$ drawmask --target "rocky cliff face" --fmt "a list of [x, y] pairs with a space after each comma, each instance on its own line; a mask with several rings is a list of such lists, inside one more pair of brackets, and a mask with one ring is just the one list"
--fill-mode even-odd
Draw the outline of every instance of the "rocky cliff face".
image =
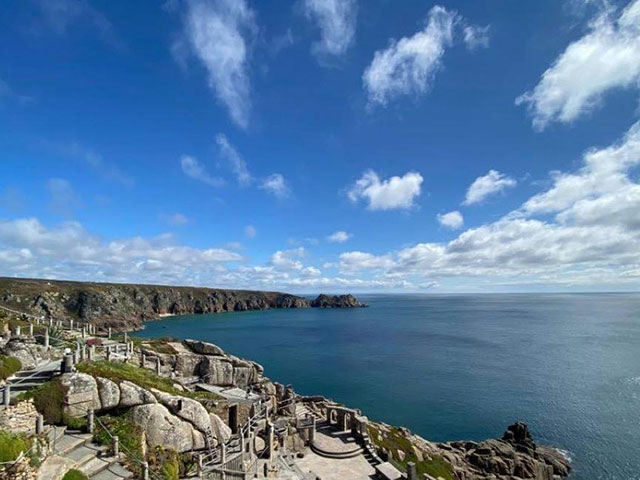
[[[94, 323], [99, 326], [111, 326], [117, 329], [136, 329], [141, 327], [143, 322], [163, 315], [200, 314], [278, 308], [306, 308], [311, 306], [342, 307], [361, 306], [353, 296], [330, 297], [322, 295], [312, 302], [304, 298], [284, 293], [254, 291], [212, 289], [206, 288], [116, 284], [0, 278], [0, 304], [27, 313], [38, 315], [51, 316], [57, 319], [77, 319]], [[318, 301], [325, 296], [327, 300]]]
[[366, 307], [367, 305], [361, 303], [352, 295], [326, 295], [322, 294], [310, 303], [311, 307], [322, 308], [353, 308]]

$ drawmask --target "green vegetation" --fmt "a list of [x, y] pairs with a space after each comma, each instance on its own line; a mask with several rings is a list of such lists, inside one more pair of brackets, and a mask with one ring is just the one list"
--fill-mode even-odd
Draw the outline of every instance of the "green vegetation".
[[139, 477], [141, 470], [140, 463], [143, 459], [143, 452], [141, 443], [142, 435], [142, 429], [130, 420], [127, 414], [119, 416], [105, 415], [98, 418], [99, 422], [96, 427], [93, 439], [97, 443], [104, 445], [112, 445], [112, 437], [103, 429], [102, 424], [110, 431], [112, 435], [118, 436], [121, 450], [125, 456], [127, 467]]
[[8, 378], [20, 370], [21, 370], [22, 366], [20, 360], [14, 357], [10, 357], [2, 355], [0, 355], [0, 379], [4, 380]]
[[21, 435], [15, 434], [4, 430], [0, 430], [0, 462], [10, 462], [16, 460], [21, 452], [27, 452], [31, 446], [32, 441]]
[[141, 343], [145, 344], [151, 349], [159, 353], [164, 354], [176, 354], [177, 352], [172, 346], [167, 343], [172, 342], [180, 341], [170, 337], [160, 337], [162, 338], [148, 339], [144, 339]]
[[63, 480], [89, 480], [87, 476], [78, 470], [72, 469], [66, 473], [62, 479]]
[[[382, 431], [373, 424], [369, 424], [368, 431], [371, 439], [376, 446], [391, 452], [393, 457], [389, 460], [400, 469], [406, 472], [406, 466], [408, 462], [415, 462], [417, 472], [420, 477], [425, 473], [430, 475], [436, 478], [441, 477], [447, 480], [453, 480], [453, 468], [445, 459], [437, 455], [430, 456], [425, 454], [422, 462], [415, 454], [411, 441], [403, 435], [397, 427], [391, 427], [389, 432]], [[403, 451], [405, 455], [403, 461], [399, 458], [397, 452], [399, 450]]]
[[77, 367], [78, 371], [95, 376], [106, 378], [118, 383], [126, 380], [136, 384], [146, 389], [154, 388], [167, 393], [200, 399], [209, 399], [216, 400], [220, 398], [216, 395], [208, 392], [198, 392], [182, 391], [173, 386], [173, 382], [169, 378], [157, 375], [153, 371], [123, 363], [118, 363], [102, 361], [78, 363]]
[[45, 423], [59, 425], [64, 423], [65, 417], [63, 411], [65, 392], [64, 388], [59, 379], [54, 379], [44, 384], [33, 390], [21, 394], [18, 400], [33, 398], [35, 408], [43, 415]]

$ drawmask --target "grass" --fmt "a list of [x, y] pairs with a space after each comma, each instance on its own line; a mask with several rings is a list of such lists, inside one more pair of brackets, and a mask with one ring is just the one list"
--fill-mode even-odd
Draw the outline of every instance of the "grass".
[[178, 352], [172, 346], [167, 343], [171, 342], [180, 341], [169, 337], [162, 337], [160, 338], [150, 339], [146, 339], [141, 342], [146, 345], [151, 349], [159, 353], [164, 354], [175, 354]]
[[182, 391], [176, 388], [170, 379], [156, 374], [150, 370], [123, 363], [118, 363], [102, 361], [78, 363], [77, 367], [78, 371], [95, 376], [103, 377], [118, 383], [126, 380], [136, 384], [143, 388], [148, 389], [154, 388], [161, 391], [172, 394], [197, 399], [208, 399], [217, 400], [222, 398], [212, 393], [206, 392], [198, 392]]
[[0, 430], [0, 462], [10, 462], [16, 460], [21, 452], [26, 452], [31, 446], [31, 440], [28, 439], [21, 435], [15, 434], [4, 430]]
[[20, 394], [18, 401], [31, 398], [37, 411], [43, 415], [45, 423], [59, 425], [64, 423], [65, 417], [63, 410], [65, 394], [65, 390], [58, 378], [47, 382], [33, 390]]
[[89, 480], [87, 476], [83, 473], [77, 470], [73, 469], [71, 469], [63, 476], [62, 480]]
[[5, 380], [20, 370], [21, 370], [22, 366], [20, 360], [14, 357], [0, 355], [0, 379]]
[[[127, 414], [118, 416], [106, 415], [99, 417], [100, 422], [107, 427], [112, 434], [118, 437], [121, 448], [120, 449], [125, 456], [127, 466], [134, 474], [139, 475], [141, 471], [139, 462], [143, 460], [143, 452], [141, 443], [142, 435], [142, 429], [131, 421]], [[102, 445], [112, 445], [112, 437], [98, 423], [93, 437], [95, 442]]]
[[[411, 441], [402, 434], [399, 429], [395, 427], [391, 427], [390, 432], [385, 432], [379, 429], [374, 424], [369, 424], [368, 429], [370, 437], [374, 444], [379, 447], [391, 452], [393, 463], [402, 470], [406, 472], [407, 462], [414, 462], [419, 477], [426, 473], [434, 477], [441, 477], [447, 480], [453, 480], [453, 468], [445, 459], [438, 455], [434, 455], [429, 459], [429, 455], [424, 455], [424, 460], [420, 461], [416, 456], [413, 450]], [[405, 455], [402, 461], [397, 454], [398, 450], [403, 451]]]

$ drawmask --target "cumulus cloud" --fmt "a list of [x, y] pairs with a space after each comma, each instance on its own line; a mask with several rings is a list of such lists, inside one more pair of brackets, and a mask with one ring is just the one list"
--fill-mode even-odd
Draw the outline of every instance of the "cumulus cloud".
[[489, 34], [490, 26], [483, 26], [483, 27], [471, 25], [466, 25], [463, 30], [463, 40], [466, 46], [470, 50], [475, 50], [481, 48], [488, 48], [489, 44]]
[[443, 226], [454, 230], [462, 227], [464, 223], [464, 219], [462, 214], [458, 211], [453, 211], [446, 213], [437, 215], [438, 222]]
[[543, 130], [552, 122], [569, 123], [590, 112], [602, 104], [604, 94], [614, 89], [640, 87], [640, 0], [634, 0], [618, 13], [608, 5], [590, 24], [586, 34], [569, 45], [543, 74], [537, 86], [516, 99], [516, 105], [525, 104], [533, 117], [533, 127], [538, 130]]
[[491, 170], [484, 176], [478, 177], [471, 185], [467, 191], [463, 205], [470, 205], [480, 203], [490, 196], [501, 192], [508, 188], [512, 188], [517, 184], [516, 180], [505, 175], [495, 170]]
[[393, 176], [382, 181], [374, 170], [368, 170], [351, 186], [347, 192], [348, 197], [354, 202], [364, 199], [367, 203], [367, 209], [373, 210], [408, 209], [414, 207], [414, 202], [421, 192], [421, 185], [423, 181], [423, 177], [417, 172], [409, 172], [401, 177], [397, 176]]
[[448, 243], [420, 243], [381, 255], [375, 255], [364, 252], [352, 252], [341, 257], [341, 269], [354, 274], [373, 268], [381, 268], [380, 276], [406, 279], [413, 284], [419, 281], [459, 278], [480, 278], [505, 281], [571, 286], [590, 285], [631, 285], [640, 279], [640, 250], [636, 247], [640, 227], [640, 185], [631, 174], [640, 164], [640, 122], [634, 124], [620, 141], [608, 147], [588, 150], [584, 155], [582, 168], [572, 173], [553, 172], [551, 187], [527, 200], [520, 208], [491, 223], [465, 231]]
[[259, 188], [262, 189], [275, 196], [282, 199], [287, 198], [291, 196], [291, 190], [288, 184], [283, 175], [278, 173], [274, 173], [263, 179], [260, 184]]
[[343, 243], [349, 240], [353, 235], [345, 231], [337, 231], [326, 237], [327, 241], [331, 243]]
[[237, 125], [244, 128], [248, 127], [251, 105], [250, 95], [249, 62], [251, 40], [256, 29], [255, 14], [245, 0], [187, 0], [184, 16], [183, 34], [174, 44], [172, 49], [180, 64], [185, 64], [184, 52], [189, 52], [196, 56], [207, 71], [209, 86], [215, 93], [218, 100], [227, 108], [232, 119]]
[[211, 176], [195, 157], [187, 155], [183, 155], [180, 160], [181, 167], [184, 174], [189, 177], [205, 183], [209, 185], [218, 187], [224, 184], [224, 180], [220, 178]]
[[301, 270], [305, 267], [300, 260], [304, 257], [306, 253], [304, 247], [300, 247], [293, 249], [280, 251], [276, 251], [270, 258], [270, 265], [283, 269], [292, 270]]
[[356, 29], [357, 5], [357, 0], [303, 0], [303, 7], [306, 17], [315, 23], [320, 30], [321, 38], [318, 42], [314, 43], [313, 48], [314, 53], [318, 55], [343, 55], [353, 43]]
[[236, 176], [239, 185], [246, 186], [250, 184], [252, 180], [252, 177], [248, 169], [246, 162], [242, 157], [230, 143], [224, 134], [219, 134], [215, 137], [220, 150], [220, 154], [229, 164], [233, 172]]

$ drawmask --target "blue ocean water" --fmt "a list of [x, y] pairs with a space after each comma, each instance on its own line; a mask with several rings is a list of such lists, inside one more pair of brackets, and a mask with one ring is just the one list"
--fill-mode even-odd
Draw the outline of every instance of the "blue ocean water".
[[500, 436], [508, 424], [520, 419], [528, 422], [536, 440], [566, 450], [574, 462], [574, 479], [640, 480], [640, 294], [502, 294], [498, 295], [390, 295], [360, 296], [371, 308], [350, 310], [283, 310], [175, 317], [148, 323], [141, 336], [195, 338], [216, 343], [229, 352], [261, 363], [272, 380], [292, 384], [300, 394], [321, 394], [360, 409], [371, 418], [406, 427], [433, 441], [470, 439], [477, 440]]

